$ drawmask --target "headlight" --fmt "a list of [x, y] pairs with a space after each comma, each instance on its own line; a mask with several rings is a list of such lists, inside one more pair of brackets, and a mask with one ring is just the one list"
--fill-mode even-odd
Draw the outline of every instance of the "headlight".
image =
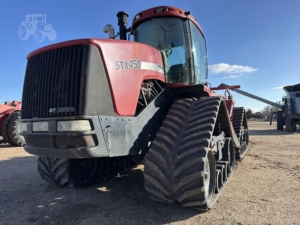
[[27, 132], [27, 123], [21, 123], [20, 126], [20, 131], [23, 132]]
[[74, 120], [70, 121], [58, 121], [57, 124], [57, 131], [91, 131], [91, 127], [89, 121], [87, 120]]
[[33, 122], [33, 132], [42, 131], [48, 131], [48, 122]]

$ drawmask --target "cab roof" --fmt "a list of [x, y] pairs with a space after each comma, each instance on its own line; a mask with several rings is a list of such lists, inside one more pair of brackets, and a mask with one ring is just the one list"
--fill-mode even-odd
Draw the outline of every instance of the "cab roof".
[[140, 12], [134, 16], [131, 29], [132, 33], [136, 28], [137, 26], [143, 22], [152, 18], [159, 17], [175, 17], [183, 19], [188, 19], [192, 21], [196, 26], [202, 34], [204, 37], [204, 34], [200, 26], [196, 20], [190, 13], [190, 12], [176, 7], [170, 6], [158, 6]]

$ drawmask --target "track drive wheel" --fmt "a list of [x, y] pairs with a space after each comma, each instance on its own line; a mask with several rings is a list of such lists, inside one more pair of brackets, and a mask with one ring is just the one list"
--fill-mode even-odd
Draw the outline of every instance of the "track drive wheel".
[[[206, 210], [210, 209], [217, 199], [215, 194], [217, 182], [217, 177], [215, 157], [210, 147], [210, 143], [212, 135], [221, 103], [222, 102], [222, 114], [226, 110], [225, 104], [221, 98], [213, 97], [193, 99], [180, 99], [175, 101], [170, 109], [151, 146], [145, 158], [144, 177], [144, 181], [145, 189], [157, 199], [166, 203], [178, 203], [185, 207], [192, 207], [197, 209]], [[221, 115], [228, 116], [225, 113]], [[225, 120], [225, 117], [219, 117]]]

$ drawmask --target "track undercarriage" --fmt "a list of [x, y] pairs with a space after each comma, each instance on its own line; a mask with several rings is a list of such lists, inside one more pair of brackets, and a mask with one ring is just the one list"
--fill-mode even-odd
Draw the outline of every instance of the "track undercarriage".
[[[235, 163], [235, 156], [237, 153], [238, 158], [242, 158], [248, 149], [248, 133], [244, 127], [247, 127], [243, 109], [238, 109], [233, 119], [235, 122], [235, 128], [240, 130], [238, 137], [242, 143], [240, 148], [235, 148], [231, 138], [229, 125], [225, 119], [227, 114], [220, 98], [202, 98], [200, 99], [182, 99], [175, 102], [171, 108], [145, 158], [145, 164], [144, 181], [146, 190], [165, 203], [178, 203], [182, 206], [205, 210], [210, 209], [222, 192], [233, 174]], [[222, 144], [222, 156], [219, 157], [212, 142], [220, 133], [225, 133], [225, 143]]]
[[135, 167], [142, 162], [144, 158], [144, 154], [140, 155], [115, 157], [108, 158], [108, 157], [101, 158], [75, 159], [62, 158], [44, 157], [39, 156], [38, 160], [38, 171], [41, 177], [46, 180], [63, 186], [72, 187], [83, 187], [98, 183], [112, 178], [120, 174], [126, 173], [131, 169]]
[[211, 208], [227, 185], [234, 171], [235, 165], [235, 160], [243, 158], [248, 149], [248, 131], [244, 108], [235, 108], [232, 120], [234, 130], [240, 142], [240, 147], [236, 147], [232, 138], [229, 119], [224, 102], [221, 97], [206, 97], [201, 99], [189, 98], [176, 100], [171, 107], [144, 159], [144, 154], [140, 155], [86, 159], [77, 159], [38, 157], [38, 171], [42, 178], [61, 185], [71, 187], [83, 187], [104, 181], [126, 172], [135, 167], [144, 160], [145, 165], [144, 172], [144, 182], [146, 190], [156, 199], [169, 204], [178, 203], [185, 207], [191, 207], [202, 210], [206, 210]]

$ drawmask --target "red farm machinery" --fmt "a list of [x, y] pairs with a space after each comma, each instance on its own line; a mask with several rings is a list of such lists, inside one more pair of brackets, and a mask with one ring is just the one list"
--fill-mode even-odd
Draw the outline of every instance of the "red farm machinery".
[[[105, 180], [127, 171], [144, 161], [144, 181], [145, 189], [158, 200], [168, 203], [178, 203], [183, 206], [206, 210], [213, 206], [232, 176], [235, 166], [235, 160], [243, 158], [248, 149], [248, 127], [244, 108], [235, 108], [229, 90], [236, 87], [220, 86], [212, 89], [206, 81], [207, 75], [207, 54], [205, 38], [202, 30], [190, 12], [175, 7], [161, 6], [143, 11], [135, 15], [131, 27], [126, 28], [128, 15], [122, 11], [117, 14], [120, 40], [116, 40], [114, 29], [109, 23], [103, 30], [109, 34], [109, 39], [83, 39], [63, 42], [39, 49], [29, 54], [23, 90], [21, 121], [22, 125], [21, 134], [25, 137], [26, 143], [24, 147], [27, 152], [38, 156], [38, 171], [43, 179], [65, 186], [81, 187]], [[224, 96], [215, 93], [214, 90], [225, 90]], [[127, 37], [133, 36], [133, 40], [129, 41]]]
[[0, 135], [0, 143], [7, 143], [11, 145], [18, 146], [22, 146], [26, 143], [25, 142], [24, 138], [20, 135], [19, 136], [20, 128], [20, 127], [21, 105], [21, 102], [15, 100], [11, 102], [5, 102], [4, 104], [0, 104], [0, 126], [1, 130]]

